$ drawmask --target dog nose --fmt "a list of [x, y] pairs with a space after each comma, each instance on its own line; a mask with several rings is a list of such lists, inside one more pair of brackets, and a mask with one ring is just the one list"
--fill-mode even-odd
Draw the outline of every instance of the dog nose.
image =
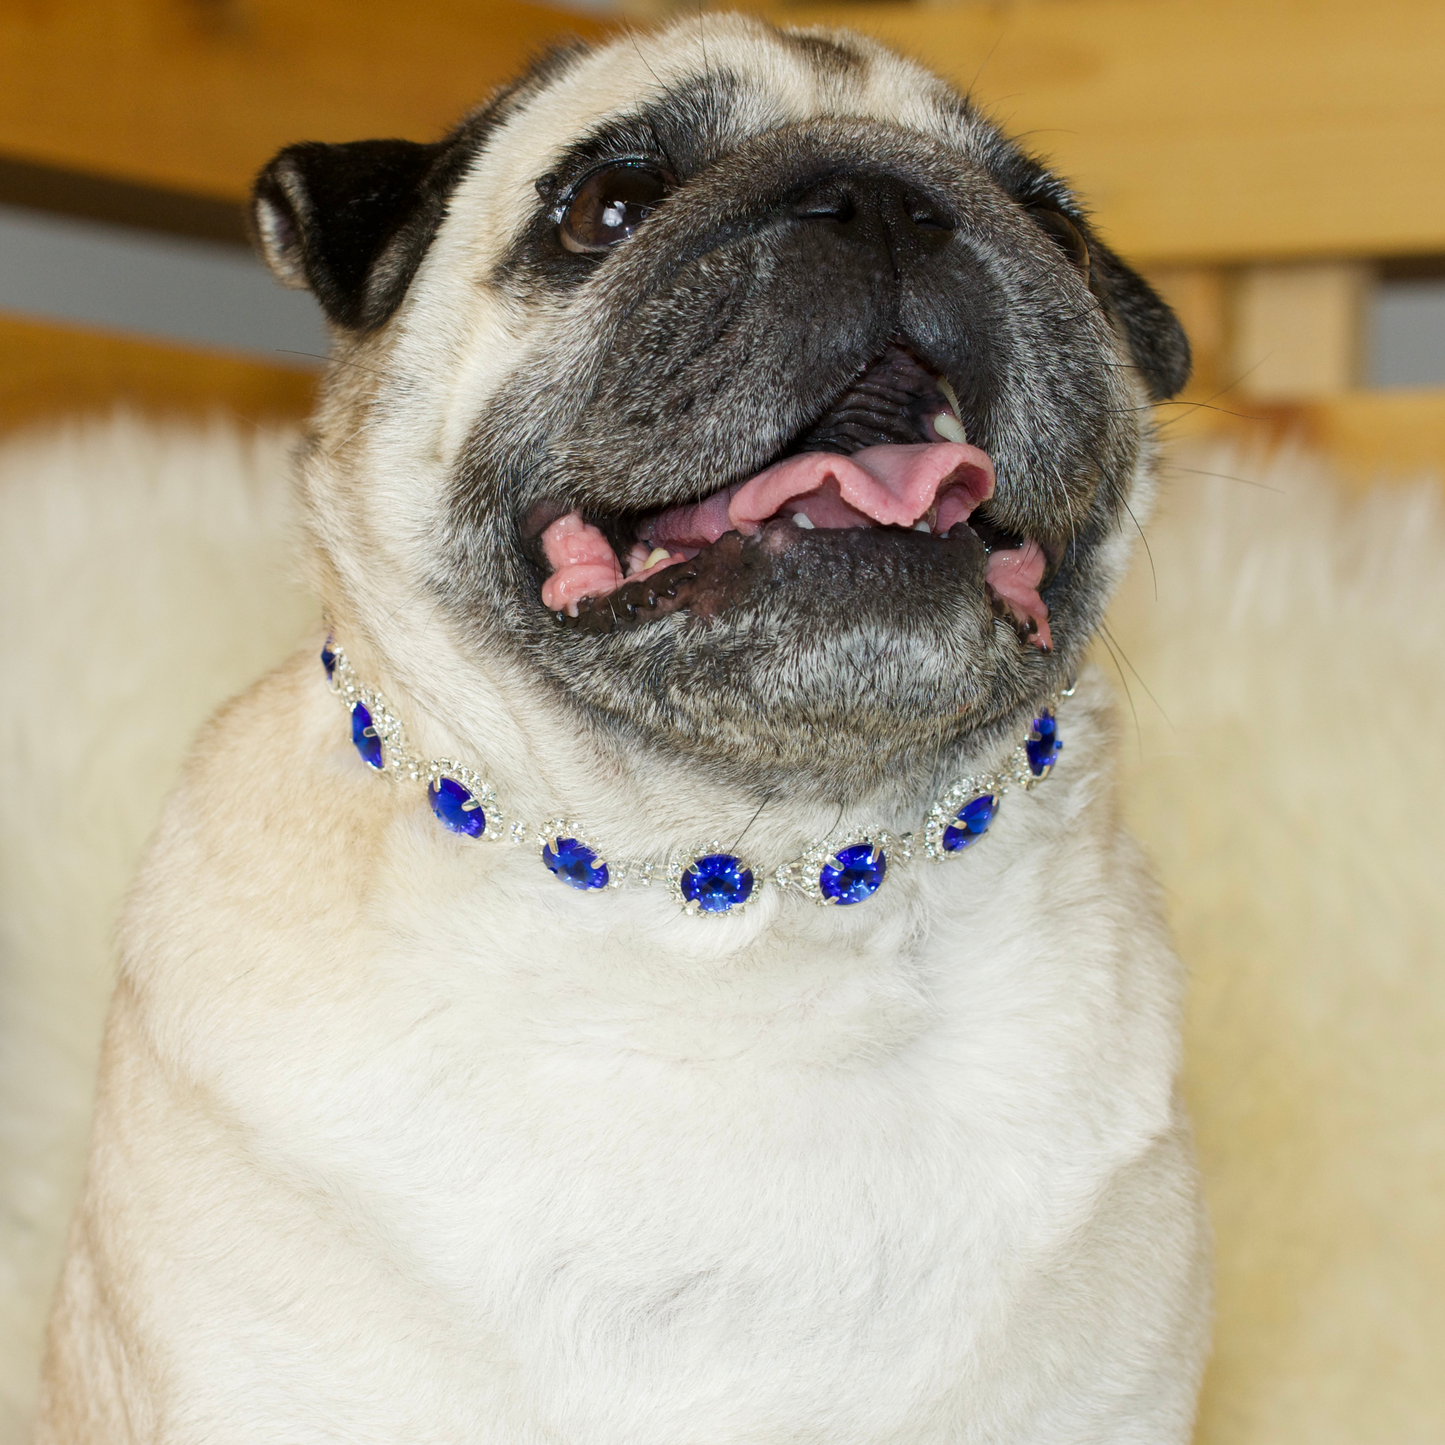
[[854, 174], [830, 177], [809, 187], [791, 203], [791, 214], [800, 221], [824, 224], [834, 228], [840, 240], [869, 245], [885, 238], [896, 260], [911, 252], [933, 252], [946, 245], [957, 223], [944, 205], [921, 190], [891, 177]]

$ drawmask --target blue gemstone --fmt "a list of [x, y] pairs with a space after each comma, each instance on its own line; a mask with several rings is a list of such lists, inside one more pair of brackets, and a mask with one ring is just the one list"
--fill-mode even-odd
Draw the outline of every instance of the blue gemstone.
[[485, 813], [471, 793], [457, 781], [448, 777], [442, 777], [429, 784], [428, 790], [430, 803], [435, 816], [446, 827], [452, 831], [473, 838], [481, 837], [486, 827]]
[[607, 865], [599, 860], [595, 851], [574, 838], [556, 837], [543, 847], [542, 857], [545, 865], [558, 878], [579, 890], [591, 890], [605, 887], [609, 880]]
[[962, 807], [955, 816], [955, 823], [945, 828], [942, 837], [942, 846], [946, 851], [955, 852], [971, 845], [988, 830], [995, 816], [1000, 799], [996, 794], [984, 794], [973, 799]]
[[328, 636], [321, 651], [320, 656], [328, 681], [334, 680], [336, 661], [336, 654], [332, 647], [332, 637]]
[[1056, 761], [1063, 745], [1057, 734], [1057, 722], [1050, 709], [1043, 709], [1033, 722], [1033, 734], [1025, 743], [1029, 767], [1034, 776], [1040, 778], [1046, 777]]
[[873, 844], [861, 843], [840, 849], [835, 856], [836, 863], [825, 865], [820, 872], [819, 886], [824, 898], [838, 905], [850, 905], [871, 897], [883, 883], [887, 868], [886, 855]]
[[685, 900], [696, 904], [701, 911], [712, 913], [726, 912], [746, 902], [754, 888], [754, 875], [737, 857], [725, 854], [701, 856], [693, 860], [681, 875], [680, 888]]
[[381, 738], [374, 726], [370, 712], [362, 702], [356, 702], [351, 709], [351, 723], [352, 741], [363, 760], [374, 769], [381, 770], [384, 766], [384, 762]]

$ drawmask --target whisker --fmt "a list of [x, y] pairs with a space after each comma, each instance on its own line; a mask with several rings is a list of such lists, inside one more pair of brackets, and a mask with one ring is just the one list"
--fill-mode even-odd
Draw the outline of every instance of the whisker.
[[1284, 489], [1271, 486], [1260, 481], [1204, 469], [1185, 467], [1170, 463], [1166, 468], [1167, 472], [1176, 472], [1228, 480], [1281, 495], [1288, 495]]
[[1137, 530], [1145, 549], [1151, 569], [1151, 575], [1153, 582], [1154, 600], [1158, 601], [1158, 588], [1157, 573], [1149, 542], [1140, 523], [1126, 499], [1123, 504]]
[[768, 803], [772, 801], [775, 794], [770, 791], [763, 799], [743, 830], [730, 846], [729, 851], [735, 854], [737, 849]]
[[1126, 674], [1105, 630], [1101, 629], [1100, 636], [1119, 674], [1132, 715], [1136, 733], [1136, 742], [1141, 760], [1143, 759], [1142, 732]]
[[1176, 728], [1167, 712], [1147, 684], [1114, 636], [1106, 623], [1101, 625], [1101, 632], [1112, 646], [1117, 649], [1118, 653], [1145, 691], [1171, 729]]

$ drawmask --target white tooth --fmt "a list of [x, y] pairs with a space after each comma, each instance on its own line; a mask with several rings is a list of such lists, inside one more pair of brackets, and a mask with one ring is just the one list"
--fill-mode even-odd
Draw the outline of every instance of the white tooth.
[[967, 442], [966, 432], [962, 424], [957, 417], [947, 412], [943, 412], [933, 417], [933, 425], [936, 432], [950, 442], [962, 444]]
[[931, 534], [931, 527], [926, 519], [921, 519], [913, 525], [913, 530]]
[[666, 548], [655, 547], [648, 555], [643, 565], [643, 570], [669, 558], [671, 554]]
[[807, 530], [811, 530], [815, 529], [815, 524], [804, 514], [800, 512], [792, 513], [792, 519], [795, 526], [801, 529]]
[[956, 393], [949, 382], [945, 378], [939, 377], [937, 386], [948, 402], [953, 414], [957, 417], [961, 417], [961, 407]]

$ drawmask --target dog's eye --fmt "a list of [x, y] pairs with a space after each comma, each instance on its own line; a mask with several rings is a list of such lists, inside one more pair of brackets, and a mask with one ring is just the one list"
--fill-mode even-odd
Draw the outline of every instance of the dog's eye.
[[1087, 283], [1090, 269], [1090, 254], [1088, 244], [1082, 233], [1072, 220], [1060, 211], [1048, 206], [1037, 205], [1029, 207], [1030, 215], [1051, 237], [1080, 269]]
[[577, 254], [600, 253], [631, 236], [673, 187], [672, 177], [656, 168], [633, 161], [604, 166], [585, 177], [555, 213], [562, 247]]

